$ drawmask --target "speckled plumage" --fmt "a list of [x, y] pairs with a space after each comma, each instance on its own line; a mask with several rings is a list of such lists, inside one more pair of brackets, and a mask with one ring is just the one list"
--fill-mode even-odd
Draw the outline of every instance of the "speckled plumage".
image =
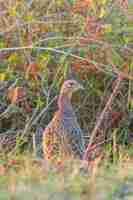
[[77, 121], [77, 119], [71, 103], [71, 99], [73, 92], [81, 88], [81, 85], [74, 80], [69, 80], [65, 81], [61, 89], [61, 90], [58, 101], [58, 110], [54, 115], [51, 121], [48, 125], [44, 131], [43, 136], [43, 146], [44, 158], [47, 159], [51, 159], [55, 158], [56, 160], [59, 156], [59, 158], [63, 158], [71, 155], [75, 157], [82, 158], [82, 157], [84, 150], [84, 140], [82, 131]]

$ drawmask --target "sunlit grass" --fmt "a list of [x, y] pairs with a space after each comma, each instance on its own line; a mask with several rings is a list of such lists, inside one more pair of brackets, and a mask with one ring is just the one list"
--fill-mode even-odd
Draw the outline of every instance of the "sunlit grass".
[[133, 162], [131, 158], [127, 157], [125, 152], [121, 154], [118, 162], [114, 164], [104, 159], [96, 159], [95, 161], [91, 162], [86, 172], [82, 171], [80, 167], [81, 166], [81, 162], [73, 160], [66, 161], [62, 168], [56, 168], [52, 165], [44, 162], [43, 165], [39, 162], [35, 162], [35, 160], [29, 155], [25, 155], [17, 156], [14, 158], [9, 158], [3, 162], [1, 159], [0, 170], [0, 200], [17, 199], [17, 200], [26, 199], [30, 200], [37, 199], [41, 200], [54, 199], [76, 199], [96, 199], [100, 200], [123, 199], [127, 199], [129, 200], [133, 198]]
[[[49, 1], [39, 0], [35, 1], [13, 0], [7, 5], [7, 1], [0, 1], [0, 81], [13, 81], [16, 85], [13, 87], [26, 89], [26, 98], [20, 104], [12, 105], [12, 98], [10, 99], [7, 89], [0, 91], [0, 116], [7, 109], [9, 111], [0, 122], [0, 134], [13, 131], [18, 134], [22, 132], [23, 134], [28, 136], [38, 132], [38, 127], [43, 130], [47, 125], [51, 119], [56, 108], [56, 95], [58, 96], [61, 84], [65, 79], [74, 78], [78, 80], [84, 85], [85, 90], [73, 96], [73, 103], [79, 123], [87, 139], [87, 143], [90, 136], [97, 123], [97, 120], [106, 105], [108, 99], [116, 83], [115, 78], [121, 71], [126, 75], [116, 97], [109, 109], [109, 118], [101, 126], [105, 138], [111, 137], [111, 139], [104, 149], [104, 156], [90, 163], [87, 173], [80, 169], [81, 162], [74, 160], [66, 161], [63, 167], [56, 167], [52, 164], [35, 160], [29, 153], [15, 156], [13, 151], [8, 155], [0, 154], [0, 200], [90, 200], [133, 200], [133, 148], [127, 146], [132, 143], [132, 78], [132, 39], [132, 6], [130, 0], [128, 6], [124, 5], [129, 1], [83, 1], [65, 0]], [[26, 151], [26, 145], [21, 148], [18, 140], [15, 153]], [[29, 64], [34, 64], [34, 74], [25, 69], [32, 67]], [[87, 2], [89, 6], [83, 6], [82, 2]], [[124, 150], [120, 145], [126, 145]], [[82, 42], [83, 38], [88, 39]], [[14, 109], [10, 111], [10, 106]]]

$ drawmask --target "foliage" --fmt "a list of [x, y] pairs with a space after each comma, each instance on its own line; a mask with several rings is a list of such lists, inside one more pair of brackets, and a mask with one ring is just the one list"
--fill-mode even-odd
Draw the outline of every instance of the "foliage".
[[0, 199], [6, 200], [9, 199], [37, 199], [41, 200], [46, 199], [76, 199], [100, 199], [104, 200], [109, 199], [132, 199], [133, 194], [133, 190], [132, 186], [133, 182], [132, 163], [131, 159], [126, 155], [126, 151], [121, 150], [121, 155], [117, 164], [111, 165], [105, 160], [96, 160], [90, 164], [88, 172], [81, 171], [79, 162], [75, 160], [69, 160], [65, 163], [63, 171], [59, 169], [48, 167], [45, 162], [43, 166], [31, 159], [31, 155], [23, 155], [15, 157], [9, 157], [8, 159], [0, 160]]
[[[65, 79], [71, 78], [75, 78], [81, 81], [85, 87], [85, 91], [78, 96], [78, 94], [73, 99], [79, 106], [75, 108], [80, 123], [86, 138], [88, 137], [96, 125], [100, 115], [106, 104], [108, 99], [116, 85], [117, 77], [121, 75], [123, 79], [116, 97], [112, 105], [108, 110], [100, 126], [95, 139], [94, 144], [102, 142], [111, 137], [111, 140], [102, 146], [102, 152], [107, 149], [111, 162], [115, 151], [118, 152], [121, 145], [125, 148], [132, 146], [133, 128], [133, 96], [132, 98], [133, 87], [132, 83], [133, 79], [133, 64], [132, 60], [133, 50], [133, 39], [132, 35], [133, 31], [132, 19], [133, 5], [132, 1], [116, 0], [117, 1], [105, 0], [73, 0], [69, 1], [61, 0], [50, 1], [36, 0], [32, 1], [20, 0], [12, 0], [8, 5], [8, 0], [0, 1], [0, 134], [5, 134], [11, 132], [19, 136], [19, 134], [23, 136], [26, 143], [22, 149], [27, 150], [31, 149], [33, 141], [31, 136], [35, 134], [36, 145], [32, 150], [38, 153], [40, 150], [40, 140], [42, 131], [46, 126], [57, 106], [56, 101], [56, 95], [58, 95], [60, 86]], [[19, 147], [21, 142], [17, 142], [18, 148], [14, 148], [17, 154]], [[84, 186], [84, 180], [80, 177], [76, 178], [81, 182]], [[13, 181], [13, 185], [16, 180], [16, 174], [13, 174]], [[71, 182], [80, 188], [77, 182]], [[22, 181], [22, 188], [25, 188]], [[51, 183], [53, 188], [55, 183]], [[72, 188], [69, 184], [68, 189]], [[0, 195], [5, 194], [1, 192]]]

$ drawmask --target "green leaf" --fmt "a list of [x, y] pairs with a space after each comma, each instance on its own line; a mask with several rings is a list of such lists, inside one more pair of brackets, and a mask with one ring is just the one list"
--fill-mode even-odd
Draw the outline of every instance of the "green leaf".
[[80, 51], [80, 57], [85, 57], [85, 52], [82, 48]]
[[18, 58], [17, 53], [13, 53], [9, 56], [8, 60], [9, 64], [14, 64], [12, 65], [17, 64], [18, 60]]

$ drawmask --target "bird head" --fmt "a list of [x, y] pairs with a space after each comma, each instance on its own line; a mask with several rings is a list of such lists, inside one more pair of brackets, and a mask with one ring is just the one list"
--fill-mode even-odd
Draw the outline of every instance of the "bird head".
[[75, 92], [80, 89], [84, 89], [82, 85], [75, 80], [69, 80], [65, 81], [61, 88], [61, 94], [64, 94], [71, 98], [72, 94]]

